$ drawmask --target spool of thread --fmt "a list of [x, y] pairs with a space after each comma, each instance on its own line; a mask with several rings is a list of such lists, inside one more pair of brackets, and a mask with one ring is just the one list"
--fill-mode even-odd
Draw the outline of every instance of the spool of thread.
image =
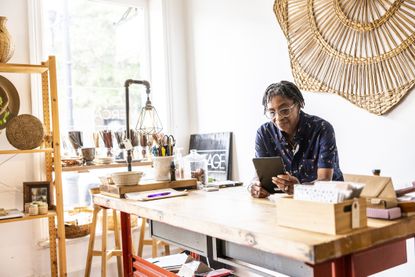
[[38, 211], [39, 215], [44, 215], [48, 213], [48, 204], [44, 202], [42, 202], [38, 204]]
[[29, 214], [29, 208], [31, 204], [30, 202], [26, 203], [25, 202], [24, 208], [24, 212], [28, 214]]
[[38, 215], [39, 214], [38, 205], [36, 204], [32, 204], [34, 203], [30, 204], [29, 209], [29, 215], [34, 216], [34, 215]]

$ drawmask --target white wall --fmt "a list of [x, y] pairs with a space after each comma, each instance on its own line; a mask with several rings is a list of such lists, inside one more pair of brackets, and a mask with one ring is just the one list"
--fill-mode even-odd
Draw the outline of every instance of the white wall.
[[[273, 12], [273, 0], [254, 1], [250, 0], [187, 0], [188, 26], [188, 55], [190, 83], [189, 88], [189, 97], [191, 101], [191, 132], [231, 131], [235, 133], [235, 177], [244, 180], [249, 179], [254, 173], [250, 159], [253, 155], [255, 133], [260, 124], [266, 120], [262, 114], [261, 97], [268, 84], [285, 79], [293, 80], [291, 72], [286, 41]], [[392, 176], [396, 184], [401, 186], [415, 179], [413, 168], [415, 161], [415, 148], [413, 144], [415, 137], [415, 115], [415, 93], [410, 93], [389, 115], [377, 116], [355, 106], [338, 96], [329, 94], [304, 92], [306, 112], [320, 116], [330, 121], [334, 126], [336, 133], [342, 172], [370, 174], [373, 168], [380, 168], [384, 176]]]
[[[254, 142], [256, 131], [260, 124], [266, 120], [262, 114], [261, 97], [268, 84], [285, 79], [293, 80], [291, 73], [286, 41], [273, 13], [273, 0], [187, 0], [188, 40], [189, 49], [187, 59], [189, 63], [189, 87], [191, 132], [205, 132], [228, 131], [234, 132], [234, 178], [247, 181], [255, 174], [251, 161], [254, 154]], [[413, 168], [415, 163], [415, 148], [412, 143], [415, 139], [415, 95], [412, 91], [400, 105], [387, 115], [375, 116], [335, 95], [304, 93], [306, 105], [304, 111], [324, 117], [331, 122], [335, 128], [342, 172], [352, 173], [371, 174], [371, 169], [380, 168], [384, 176], [392, 176], [396, 186], [404, 186], [415, 179]], [[386, 276], [415, 276], [415, 270], [413, 264], [413, 240], [408, 240], [410, 263], [385, 272]]]
[[[190, 133], [203, 132], [234, 131], [234, 178], [247, 181], [254, 175], [251, 158], [254, 154], [254, 141], [256, 130], [265, 119], [262, 115], [261, 96], [267, 84], [284, 79], [292, 80], [286, 42], [273, 13], [273, 0], [187, 0], [173, 1], [167, 0], [166, 5], [170, 9], [166, 15], [169, 21], [167, 26], [172, 30], [168, 38], [172, 46], [168, 51], [166, 58], [170, 65], [171, 79], [166, 81], [173, 92], [173, 116], [172, 127], [184, 146]], [[413, 115], [415, 100], [415, 94], [409, 94], [394, 111], [384, 116], [375, 116], [356, 107], [335, 95], [304, 93], [306, 104], [305, 111], [328, 119], [335, 126], [342, 171], [369, 174], [372, 168], [382, 168], [382, 175], [392, 176], [396, 184], [402, 186], [415, 179], [411, 170], [415, 157], [413, 148], [415, 120]], [[35, 243], [40, 239], [38, 222], [0, 224], [0, 276], [39, 276], [48, 272], [48, 249], [39, 250]], [[27, 0], [0, 0], [0, 14], [9, 17], [8, 26], [16, 42], [16, 52], [11, 62], [22, 63], [29, 62], [27, 15]], [[10, 183], [21, 189], [21, 181], [16, 178], [19, 174], [30, 180], [30, 164], [16, 157], [10, 162], [13, 168], [0, 166], [0, 181]], [[21, 111], [30, 112], [29, 83], [28, 76], [10, 76], [21, 94], [22, 104]], [[0, 206], [7, 208], [21, 205], [21, 191], [10, 192], [0, 184]], [[68, 246], [68, 271], [82, 269], [83, 259], [78, 253], [82, 250], [78, 247]], [[401, 276], [415, 276], [412, 253], [411, 263], [388, 272]], [[4, 132], [0, 136], [0, 148], [7, 144]], [[188, 99], [182, 96], [187, 89]], [[411, 240], [411, 254], [413, 249]]]
[[[48, 260], [48, 249], [41, 249], [37, 246], [37, 242], [41, 239], [41, 233], [44, 227], [41, 226], [41, 221], [30, 221], [28, 222], [0, 224], [0, 276], [33, 276], [38, 272], [48, 272], [49, 263]], [[24, 155], [20, 155], [13, 157], [10, 155], [0, 155], [0, 161], [0, 207], [7, 208], [22, 208], [23, 203], [22, 190], [22, 182], [25, 181], [33, 180], [34, 176], [33, 169], [33, 159]], [[29, 63], [28, 29], [27, 28], [27, 1], [21, 0], [17, 1], [13, 0], [2, 0], [0, 3], [0, 15], [8, 17], [7, 27], [15, 43], [15, 52], [9, 63]], [[10, 80], [15, 86], [18, 91], [20, 99], [20, 109], [19, 113], [27, 113], [31, 112], [30, 90], [30, 80], [28, 75], [24, 74], [1, 74]], [[3, 149], [9, 145], [6, 138], [4, 129], [0, 134], [0, 148]], [[1, 164], [1, 162], [11, 158], [7, 163]]]

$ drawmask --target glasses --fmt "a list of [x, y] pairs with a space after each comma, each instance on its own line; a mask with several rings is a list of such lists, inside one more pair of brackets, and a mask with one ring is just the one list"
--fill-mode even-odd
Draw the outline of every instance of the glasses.
[[295, 103], [289, 107], [281, 109], [277, 111], [273, 110], [266, 110], [265, 115], [268, 119], [272, 119], [278, 114], [279, 117], [281, 118], [288, 117], [290, 114], [293, 108], [295, 107], [296, 103]]

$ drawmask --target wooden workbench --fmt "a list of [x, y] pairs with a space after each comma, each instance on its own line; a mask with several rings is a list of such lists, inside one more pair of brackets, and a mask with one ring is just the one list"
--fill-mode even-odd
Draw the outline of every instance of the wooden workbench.
[[[190, 191], [189, 196], [144, 202], [133, 201], [100, 195], [94, 197], [94, 204], [122, 211], [125, 226], [130, 213], [153, 220], [157, 230], [164, 230], [159, 237], [173, 243], [179, 231], [188, 232], [188, 236], [199, 235], [207, 238], [206, 243], [211, 244], [203, 248], [200, 252], [226, 264], [251, 268], [255, 271], [270, 274], [275, 271], [291, 275], [313, 274], [319, 276], [356, 276], [372, 274], [406, 262], [406, 245], [405, 240], [415, 234], [415, 217], [408, 217], [393, 221], [388, 221], [369, 219], [367, 228], [360, 229], [344, 235], [328, 235], [278, 226], [276, 222], [276, 196], [272, 196], [268, 199], [253, 199], [244, 187], [222, 189], [216, 192]], [[131, 246], [128, 232], [123, 232], [124, 266], [129, 267]], [[178, 245], [190, 248], [198, 252], [197, 248], [177, 237]], [[261, 254], [264, 258], [260, 263], [249, 257]], [[130, 269], [124, 268], [127, 277], [131, 274]], [[386, 252], [390, 254], [383, 258], [378, 255]], [[166, 227], [170, 228], [167, 232]]]

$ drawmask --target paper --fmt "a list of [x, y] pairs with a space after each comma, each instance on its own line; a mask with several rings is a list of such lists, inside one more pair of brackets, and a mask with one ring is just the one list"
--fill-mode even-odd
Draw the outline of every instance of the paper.
[[167, 270], [178, 270], [182, 267], [181, 266], [187, 262], [188, 262], [188, 258], [187, 254], [183, 253], [179, 254], [176, 254], [165, 256], [154, 258], [150, 258], [145, 260]]
[[326, 181], [318, 181], [311, 185], [294, 185], [294, 199], [299, 200], [315, 201], [319, 202], [332, 203], [339, 203], [345, 200], [349, 199], [358, 198], [364, 186], [363, 184], [348, 182]]
[[146, 191], [136, 192], [125, 193], [125, 198], [127, 199], [141, 201], [147, 201], [160, 199], [174, 197], [187, 195], [188, 194], [187, 190], [182, 191], [178, 191], [170, 188], [166, 189], [163, 189]]
[[15, 218], [22, 217], [25, 215], [22, 212], [16, 209], [10, 209], [12, 210], [7, 210], [8, 215], [0, 216], [0, 220], [4, 219]]

